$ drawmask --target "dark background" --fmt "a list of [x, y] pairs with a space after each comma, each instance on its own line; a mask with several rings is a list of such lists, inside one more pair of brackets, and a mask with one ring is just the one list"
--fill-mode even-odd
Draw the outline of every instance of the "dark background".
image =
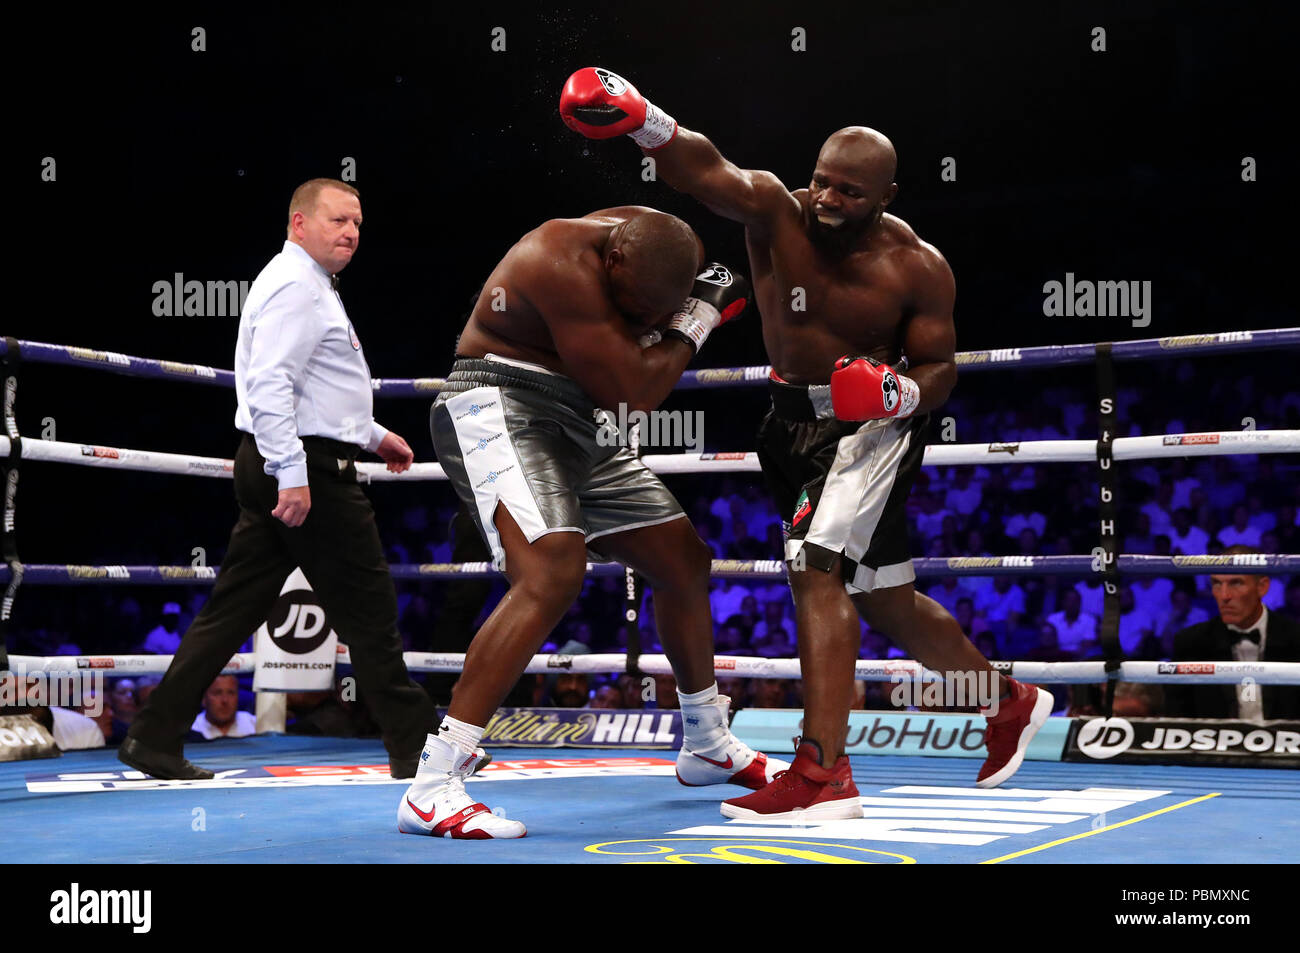
[[[1294, 121], [1293, 43], [1280, 5], [1158, 2], [990, 4], [911, 2], [861, 4], [590, 4], [542, 12], [521, 5], [351, 4], [280, 5], [192, 4], [187, 11], [74, 15], [54, 6], [12, 12], [11, 43], [24, 58], [23, 80], [10, 89], [18, 254], [0, 334], [231, 368], [238, 318], [154, 318], [152, 284], [181, 271], [188, 280], [251, 280], [282, 244], [289, 193], [307, 177], [339, 175], [343, 157], [355, 157], [365, 219], [359, 255], [343, 276], [342, 292], [376, 377], [443, 375], [469, 298], [512, 242], [542, 221], [624, 203], [650, 204], [690, 220], [716, 258], [746, 267], [741, 230], [660, 184], [640, 181], [640, 152], [627, 140], [590, 144], [561, 125], [555, 105], [566, 75], [585, 64], [614, 68], [687, 127], [704, 132], [737, 164], [774, 170], [792, 189], [806, 185], [820, 142], [842, 125], [869, 124], [891, 136], [900, 154], [899, 195], [891, 208], [945, 254], [956, 274], [959, 349], [1080, 342], [1294, 325], [1292, 154], [1283, 149]], [[219, 554], [235, 514], [229, 482], [26, 464], [19, 493], [19, 551], [25, 562], [189, 563], [194, 545]], [[36, 367], [24, 371], [18, 402], [21, 430], [35, 437], [49, 416], [60, 440], [224, 456], [234, 454], [233, 392], [172, 382], [138, 381], [88, 370]], [[1153, 281], [1154, 323], [1140, 330], [1124, 319], [1044, 318], [1042, 284], [1070, 271], [1080, 278]], [[734, 429], [707, 431], [711, 449], [749, 449], [764, 402], [761, 389], [685, 397]], [[699, 367], [765, 363], [754, 314], [711, 339]], [[1260, 373], [1261, 387], [1294, 388], [1293, 354], [1204, 360], [1198, 374]], [[383, 401], [375, 414], [430, 460], [426, 400]], [[446, 483], [373, 487], [380, 513], [422, 495], [447, 503]], [[1189, 428], [1237, 429], [1244, 408], [1197, 405], [1189, 392]], [[963, 378], [964, 396], [1006, 388], [1001, 373]], [[1124, 365], [1122, 379], [1160, 382], [1151, 365]], [[23, 591], [28, 613], [65, 590]], [[1048, 372], [1089, 392], [1090, 371]], [[998, 439], [972, 420], [958, 440]], [[806, 27], [808, 52], [790, 51], [792, 27]], [[1258, 182], [1241, 182], [1242, 157], [1258, 160]], [[57, 159], [57, 182], [39, 180], [42, 157]], [[192, 27], [207, 29], [207, 52], [191, 51]], [[957, 181], [940, 180], [943, 157], [957, 158]], [[494, 26], [506, 28], [507, 52], [490, 50]], [[1107, 52], [1090, 50], [1095, 26], [1106, 28]]]

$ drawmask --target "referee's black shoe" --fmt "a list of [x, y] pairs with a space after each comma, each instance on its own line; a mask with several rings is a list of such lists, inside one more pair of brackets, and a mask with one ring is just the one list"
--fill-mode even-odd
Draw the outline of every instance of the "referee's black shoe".
[[118, 760], [126, 765], [160, 780], [206, 780], [215, 778], [214, 772], [195, 765], [182, 756], [161, 753], [149, 748], [129, 736], [121, 744], [118, 750]]

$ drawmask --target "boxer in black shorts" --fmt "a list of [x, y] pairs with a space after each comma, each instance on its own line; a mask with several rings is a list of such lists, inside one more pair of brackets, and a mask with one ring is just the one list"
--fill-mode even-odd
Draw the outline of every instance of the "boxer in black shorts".
[[884, 135], [861, 126], [835, 132], [821, 147], [808, 189], [789, 190], [770, 172], [741, 169], [724, 158], [705, 136], [682, 128], [623, 78], [601, 68], [586, 68], [571, 75], [561, 95], [560, 112], [568, 126], [592, 139], [628, 135], [654, 160], [658, 178], [696, 198], [714, 212], [744, 225], [765, 344], [773, 369], [773, 412], [765, 422], [758, 452], [789, 529], [785, 553], [794, 600], [806, 706], [802, 740], [791, 770], [761, 791], [723, 804], [724, 815], [761, 820], [811, 820], [862, 816], [844, 749], [859, 643], [859, 615], [929, 668], [946, 673], [972, 673], [988, 687], [988, 757], [977, 778], [982, 788], [1000, 784], [1018, 769], [1030, 740], [1052, 711], [1050, 694], [996, 674], [944, 608], [915, 590], [901, 509], [920, 461], [923, 415], [943, 405], [956, 382], [953, 275], [942, 254], [886, 209], [896, 193], [894, 147]]

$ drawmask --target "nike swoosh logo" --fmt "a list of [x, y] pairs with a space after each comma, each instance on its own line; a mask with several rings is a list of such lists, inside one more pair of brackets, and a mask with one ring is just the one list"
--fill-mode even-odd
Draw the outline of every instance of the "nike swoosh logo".
[[694, 756], [721, 769], [730, 769], [733, 765], [732, 757], [728, 756], [725, 762], [712, 759], [693, 752]]
[[433, 820], [436, 812], [436, 809], [426, 813], [417, 808], [409, 799], [409, 796], [406, 800], [407, 805], [411, 808], [413, 812], [425, 822], [430, 824]]

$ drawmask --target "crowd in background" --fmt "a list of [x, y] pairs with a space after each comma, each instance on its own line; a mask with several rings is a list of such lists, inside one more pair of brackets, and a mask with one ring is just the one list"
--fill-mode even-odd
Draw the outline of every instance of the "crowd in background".
[[[1300, 468], [1292, 457], [1244, 455], [1133, 461], [1118, 469], [1120, 550], [1124, 554], [1201, 555], [1241, 545], [1263, 553], [1300, 553]], [[1096, 469], [1093, 464], [1019, 464], [1012, 455], [1005, 463], [922, 469], [908, 503], [912, 553], [928, 557], [1088, 554], [1099, 538]], [[1103, 591], [1099, 582], [1053, 575], [919, 578], [916, 587], [946, 608], [987, 658], [1051, 661], [1098, 658]], [[154, 601], [129, 588], [106, 586], [49, 613], [42, 624], [15, 625], [9, 651], [46, 656], [137, 652], [171, 654], [206, 597], [206, 589], [168, 590], [166, 601]], [[781, 521], [757, 474], [716, 478], [688, 477], [672, 484], [702, 538], [719, 559], [776, 559], [782, 551]], [[1127, 659], [1169, 659], [1175, 632], [1216, 615], [1207, 576], [1123, 577], [1118, 636]], [[715, 580], [710, 596], [717, 654], [793, 658], [798, 636], [790, 592], [782, 580]], [[460, 650], [504, 591], [504, 582], [427, 581], [399, 584], [399, 626], [406, 649]], [[937, 442], [947, 421], [966, 426], [961, 442], [1089, 438], [1096, 430], [1086, 401], [1064, 387], [1028, 404], [1003, 401], [996, 411], [980, 413], [957, 396], [932, 423], [930, 440]], [[623, 578], [590, 576], [579, 599], [540, 651], [624, 651], [627, 644]], [[456, 504], [446, 498], [377, 509], [390, 563], [454, 562]], [[545, 678], [525, 676], [508, 703], [604, 707], [675, 706], [671, 679], [658, 679], [653, 691], [626, 676]], [[1205, 421], [1183, 417], [1177, 391], [1141, 395], [1121, 392], [1120, 436], [1191, 430]], [[356, 704], [327, 694], [297, 697], [289, 715], [307, 731], [354, 733], [373, 729]], [[1255, 395], [1250, 378], [1212, 384], [1224, 399], [1251, 400], [1272, 427], [1300, 427], [1300, 394]], [[798, 707], [802, 702], [798, 680], [731, 680], [724, 686], [735, 706]], [[119, 680], [98, 720], [109, 743], [123, 735], [142, 685]], [[1300, 619], [1300, 580], [1274, 577], [1263, 600], [1270, 611]], [[648, 592], [640, 610], [641, 651], [660, 652], [653, 601]], [[903, 653], [863, 623], [861, 657], [896, 657]], [[432, 675], [424, 679], [436, 700], [445, 704], [455, 679]], [[473, 586], [477, 588], [449, 634], [450, 603]], [[875, 708], [881, 686], [859, 685], [860, 704]], [[1086, 703], [1061, 691], [1061, 707], [1087, 708]], [[216, 718], [229, 724], [216, 735], [241, 730], [222, 709]], [[1176, 382], [1187, 362], [1164, 371]], [[244, 687], [242, 710], [250, 707], [251, 693]], [[1143, 686], [1129, 686], [1124, 693], [1143, 695]]]

